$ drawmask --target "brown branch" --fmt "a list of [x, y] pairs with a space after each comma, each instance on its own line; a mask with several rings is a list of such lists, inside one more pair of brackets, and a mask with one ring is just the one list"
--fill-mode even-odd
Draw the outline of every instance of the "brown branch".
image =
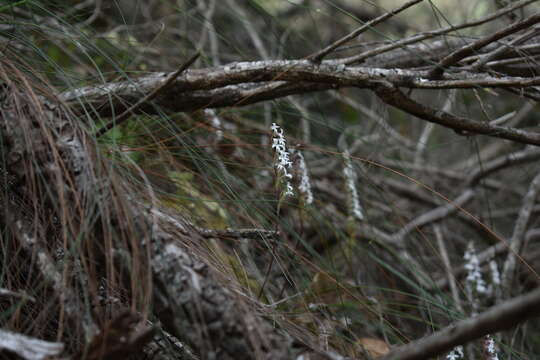
[[502, 287], [504, 294], [510, 294], [512, 291], [511, 287], [514, 279], [514, 273], [518, 259], [519, 260], [524, 263], [535, 276], [539, 278], [538, 274], [527, 262], [523, 261], [521, 256], [523, 249], [523, 245], [525, 241], [525, 235], [528, 223], [529, 223], [540, 187], [540, 174], [539, 172], [531, 182], [527, 192], [523, 198], [522, 206], [519, 212], [519, 215], [515, 223], [513, 232], [506, 261], [505, 261], [502, 273]]
[[[172, 106], [186, 96], [190, 96], [191, 92], [205, 90], [228, 91], [233, 85], [241, 85], [243, 89], [255, 90], [259, 86], [274, 87], [273, 90], [301, 83], [308, 83], [301, 87], [326, 84], [322, 89], [347, 87], [372, 88], [382, 81], [387, 81], [398, 87], [421, 89], [475, 89], [483, 87], [514, 88], [521, 88], [540, 85], [540, 77], [497, 77], [484, 73], [461, 72], [447, 76], [442, 80], [428, 80], [428, 71], [345, 66], [334, 60], [325, 61], [321, 64], [315, 64], [307, 60], [274, 60], [270, 61], [239, 62], [213, 68], [190, 70], [179, 76], [168, 88], [168, 92], [161, 92], [156, 104], [170, 101]], [[113, 106], [122, 107], [121, 102], [137, 101], [141, 93], [149, 92], [160, 87], [166, 74], [162, 73], [153, 73], [143, 77], [122, 82], [114, 82], [103, 85], [82, 87], [60, 94], [60, 98], [74, 106], [77, 113], [84, 113], [77, 103], [83, 99], [91, 104], [103, 114], [109, 101]], [[131, 111], [140, 110], [139, 105]], [[214, 107], [210, 102], [206, 107]], [[175, 106], [176, 111], [181, 106]]]
[[[360, 67], [348, 67], [325, 63], [316, 65], [306, 60], [268, 61], [235, 63], [222, 67], [189, 71], [177, 78], [155, 101], [155, 105], [177, 112], [196, 110], [201, 108], [231, 106], [241, 106], [294, 94], [346, 87], [371, 88], [386, 102], [423, 119], [449, 127], [461, 132], [478, 133], [536, 145], [540, 144], [540, 134], [473, 121], [443, 112], [439, 112], [419, 104], [404, 96], [396, 87], [435, 89], [491, 87], [523, 87], [540, 85], [540, 76], [528, 79], [520, 78], [507, 78], [501, 79], [464, 73], [439, 81], [430, 81], [424, 78], [427, 72], [419, 71], [394, 70]], [[110, 83], [103, 87], [85, 87], [62, 94], [61, 98], [72, 105], [75, 111], [83, 114], [86, 110], [80, 108], [82, 98], [103, 116], [108, 116], [122, 108], [124, 103], [137, 102], [136, 106], [129, 108], [124, 114], [135, 111], [142, 112], [155, 113], [154, 105], [147, 101], [137, 100], [138, 94], [155, 89], [163, 80], [163, 74], [154, 74], [129, 82]]]
[[540, 314], [540, 289], [536, 289], [528, 294], [513, 299], [493, 307], [474, 318], [463, 320], [453, 325], [447, 327], [430, 336], [396, 348], [389, 354], [379, 359], [381, 360], [419, 360], [428, 359], [446, 352], [458, 345], [464, 344], [488, 334], [493, 334], [499, 331], [511, 328], [516, 325]]
[[386, 103], [425, 120], [436, 123], [455, 130], [462, 135], [483, 134], [495, 137], [536, 145], [540, 145], [540, 133], [530, 132], [517, 129], [493, 125], [486, 122], [475, 121], [430, 108], [422, 104], [416, 102], [401, 92], [398, 88], [387, 82], [382, 82], [375, 90], [376, 94]]

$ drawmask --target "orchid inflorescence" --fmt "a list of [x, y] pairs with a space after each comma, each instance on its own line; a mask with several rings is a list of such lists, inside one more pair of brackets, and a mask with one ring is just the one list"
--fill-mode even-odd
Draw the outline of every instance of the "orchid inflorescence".
[[313, 203], [313, 196], [311, 188], [311, 184], [309, 175], [306, 163], [303, 155], [300, 150], [293, 150], [298, 160], [298, 168], [300, 175], [300, 182], [298, 186], [298, 190], [303, 194], [306, 204], [309, 205]]
[[283, 134], [283, 130], [280, 126], [275, 123], [272, 123], [271, 129], [273, 132], [272, 144], [272, 148], [275, 152], [276, 159], [274, 165], [284, 184], [284, 189], [283, 196], [294, 196], [293, 188], [291, 183], [292, 175], [289, 171], [292, 167], [292, 161], [290, 160], [290, 156], [286, 146], [286, 142], [285, 138]]
[[[470, 302], [472, 306], [472, 316], [475, 316], [480, 305], [480, 296], [492, 296], [496, 288], [501, 285], [500, 275], [495, 261], [491, 261], [489, 265], [491, 273], [491, 283], [488, 287], [484, 280], [476, 250], [472, 241], [468, 245], [464, 255], [465, 264], [464, 267], [467, 271], [467, 276], [465, 280], [465, 288]], [[490, 334], [485, 336], [483, 346], [485, 355], [487, 360], [499, 360], [494, 339]], [[446, 359], [449, 360], [456, 360], [464, 358], [462, 346], [458, 346], [448, 353]]]
[[351, 161], [349, 152], [346, 149], [343, 153], [344, 165], [343, 172], [345, 179], [346, 183], [346, 187], [349, 194], [349, 199], [350, 215], [360, 220], [364, 219], [363, 211], [359, 198], [355, 183], [356, 177]]
[[488, 290], [485, 282], [482, 277], [479, 260], [476, 254], [476, 251], [473, 243], [469, 241], [468, 247], [465, 253], [464, 258], [466, 262], [464, 267], [467, 271], [466, 286], [471, 294], [474, 290], [478, 294], [486, 294]]

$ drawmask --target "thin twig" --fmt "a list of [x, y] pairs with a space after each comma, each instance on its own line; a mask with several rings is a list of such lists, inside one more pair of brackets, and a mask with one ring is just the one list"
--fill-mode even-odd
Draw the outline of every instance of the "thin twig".
[[540, 13], [531, 16], [524, 20], [488, 36], [486, 36], [472, 43], [457, 50], [441, 60], [430, 73], [428, 77], [434, 79], [439, 79], [444, 74], [445, 69], [477, 51], [485, 46], [514, 33], [527, 28], [539, 22], [540, 22]]
[[[495, 50], [490, 53], [480, 56], [479, 58], [471, 67], [472, 70], [478, 70], [483, 68], [486, 64], [495, 59], [516, 48], [516, 46], [524, 42], [537, 35], [540, 29], [538, 27], [534, 27], [534, 28], [522, 35], [511, 40], [508, 44], [504, 44]], [[520, 57], [512, 60], [519, 60], [523, 63], [524, 58]]]
[[452, 272], [451, 264], [447, 249], [445, 243], [440, 225], [436, 224], [433, 227], [438, 247], [444, 266], [445, 271], [450, 288], [453, 300], [456, 308], [462, 312], [463, 312], [463, 307], [462, 307], [456, 282], [456, 279]]
[[[519, 258], [522, 251], [527, 225], [529, 222], [538, 193], [540, 190], [540, 173], [538, 173], [531, 183], [527, 192], [523, 199], [523, 203], [516, 221], [506, 261], [505, 260], [502, 276], [502, 286], [504, 294], [508, 294], [511, 292], [511, 288], [514, 277], [514, 272], [518, 258]], [[522, 261], [526, 265], [528, 266], [526, 262]]]
[[539, 0], [525, 0], [513, 4], [478, 20], [461, 24], [456, 26], [451, 26], [441, 29], [415, 35], [409, 38], [405, 39], [367, 51], [363, 53], [346, 58], [341, 60], [341, 63], [346, 64], [346, 65], [358, 62], [359, 63], [370, 57], [390, 51], [397, 48], [401, 48], [407, 45], [420, 42], [424, 40], [466, 28], [474, 27], [486, 23], [522, 7], [523, 7]]
[[0, 288], [0, 298], [5, 297], [11, 297], [29, 301], [34, 302], [36, 302], [36, 300], [33, 296], [28, 295], [23, 291], [17, 292], [19, 291], [14, 291], [3, 288]]
[[345, 36], [323, 49], [314, 54], [311, 55], [305, 58], [319, 64], [323, 58], [330, 53], [340, 46], [360, 35], [360, 34], [374, 26], [396, 15], [406, 9], [424, 0], [411, 0], [400, 7], [394, 10], [388, 12], [376, 18], [369, 21], [354, 31]]

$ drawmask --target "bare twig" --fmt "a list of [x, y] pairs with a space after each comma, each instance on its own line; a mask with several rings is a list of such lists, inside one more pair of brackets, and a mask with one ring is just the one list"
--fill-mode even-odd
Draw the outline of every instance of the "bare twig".
[[[525, 233], [538, 193], [540, 190], [540, 173], [538, 173], [531, 183], [528, 191], [524, 197], [522, 206], [515, 224], [513, 233], [506, 261], [505, 261], [502, 273], [502, 285], [503, 293], [508, 294], [511, 292], [511, 288], [514, 277], [514, 273], [517, 261], [520, 256], [525, 238]], [[526, 266], [528, 266], [534, 274], [534, 270], [526, 262], [522, 261]]]
[[197, 2], [197, 6], [198, 6], [203, 14], [204, 21], [204, 25], [202, 28], [202, 32], [200, 36], [198, 45], [199, 49], [203, 49], [205, 46], [207, 41], [210, 41], [211, 54], [212, 60], [212, 64], [215, 66], [219, 65], [219, 59], [217, 47], [218, 41], [217, 43], [215, 29], [212, 19], [213, 18], [216, 6], [216, 0], [210, 0], [207, 5], [202, 1]]
[[474, 189], [467, 189], [457, 198], [451, 202], [429, 211], [419, 216], [407, 224], [400, 230], [392, 236], [394, 243], [401, 243], [405, 237], [413, 231], [421, 227], [442, 219], [460, 210], [462, 206], [474, 197], [475, 193]]
[[37, 300], [33, 297], [28, 295], [23, 292], [14, 291], [2, 288], [0, 288], [0, 298], [3, 297], [9, 297], [16, 298], [33, 302]]
[[360, 34], [378, 24], [394, 16], [408, 8], [424, 0], [411, 0], [398, 8], [388, 12], [376, 18], [369, 21], [354, 31], [338, 40], [333, 43], [325, 48], [305, 58], [314, 62], [321, 62], [322, 59], [333, 51], [340, 46], [360, 35]]
[[482, 168], [475, 169], [469, 176], [467, 180], [467, 186], [476, 186], [480, 180], [498, 171], [509, 167], [531, 162], [538, 160], [540, 157], [540, 149], [535, 148], [530, 150], [530, 148], [524, 150], [500, 156], [484, 164]]
[[452, 296], [455, 305], [457, 309], [463, 312], [463, 307], [462, 307], [456, 282], [455, 276], [452, 273], [452, 269], [450, 260], [445, 243], [442, 232], [441, 227], [436, 223], [433, 228], [434, 228], [435, 235], [437, 242], [438, 247], [444, 266], [448, 283], [449, 283]]
[[[415, 157], [414, 162], [415, 164], [419, 164], [423, 158], [423, 154], [430, 136], [434, 128], [434, 123], [427, 123], [424, 128], [420, 137], [417, 142]], [[456, 90], [451, 90], [447, 99], [442, 109], [442, 111], [446, 112], [450, 112], [452, 105], [455, 100], [456, 94]]]
[[[493, 60], [514, 49], [516, 45], [520, 44], [537, 35], [539, 31], [538, 27], [534, 27], [534, 28], [522, 35], [511, 40], [508, 44], [504, 44], [497, 49], [487, 54], [480, 56], [478, 60], [471, 66], [471, 69], [476, 70], [480, 69], [488, 63]], [[523, 61], [522, 56], [517, 59], [511, 59], [514, 60], [519, 60]]]
[[532, 16], [524, 20], [488, 36], [482, 38], [468, 45], [457, 50], [440, 61], [430, 73], [428, 77], [435, 79], [440, 78], [445, 70], [450, 66], [456, 63], [462, 59], [470, 55], [487, 45], [505, 37], [516, 32], [527, 28], [539, 22], [540, 22], [540, 13]]
[[235, 0], [227, 0], [228, 5], [230, 6], [233, 11], [237, 12], [239, 16], [242, 20], [242, 22], [253, 44], [257, 50], [259, 54], [263, 59], [268, 60], [270, 56], [259, 34], [259, 33], [242, 7], [237, 4]]
[[480, 19], [455, 26], [451, 26], [444, 28], [420, 34], [415, 35], [407, 39], [405, 39], [367, 51], [363, 53], [340, 60], [341, 63], [345, 64], [360, 63], [368, 58], [408, 45], [420, 42], [424, 40], [466, 28], [478, 26], [491, 21], [502, 16], [539, 0], [524, 0], [512, 4], [496, 12], [490, 14]]

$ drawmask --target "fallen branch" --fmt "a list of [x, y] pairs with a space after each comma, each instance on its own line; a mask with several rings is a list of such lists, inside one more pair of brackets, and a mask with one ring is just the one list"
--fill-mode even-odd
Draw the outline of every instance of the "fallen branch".
[[[425, 70], [390, 69], [367, 67], [348, 67], [333, 59], [316, 65], [308, 60], [277, 60], [273, 61], [240, 62], [214, 68], [184, 71], [181, 75], [177, 72], [169, 76], [165, 73], [156, 73], [137, 79], [79, 88], [60, 94], [60, 99], [69, 104], [78, 115], [94, 113], [104, 118], [122, 112], [120, 116], [97, 134], [102, 134], [131, 114], [137, 113], [156, 114], [160, 111], [178, 112], [229, 106], [242, 106], [295, 94], [350, 87], [371, 89], [386, 103], [422, 119], [451, 128], [462, 134], [482, 134], [534, 145], [540, 145], [540, 133], [471, 120], [427, 107], [404, 95], [398, 88], [421, 89], [454, 89], [501, 88], [518, 91], [540, 85], [540, 77], [496, 77], [483, 73], [462, 72], [446, 76], [440, 80], [428, 80], [430, 72]], [[127, 107], [131, 102], [136, 105]], [[148, 94], [141, 98], [141, 94]]]

